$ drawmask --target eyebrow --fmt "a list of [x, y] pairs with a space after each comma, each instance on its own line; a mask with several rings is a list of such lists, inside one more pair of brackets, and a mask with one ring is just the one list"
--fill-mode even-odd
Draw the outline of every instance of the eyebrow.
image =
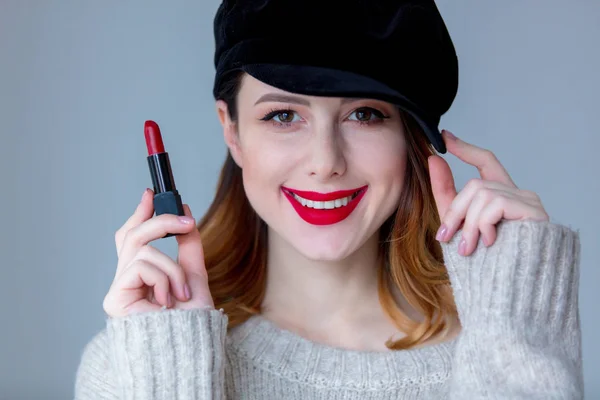
[[[310, 101], [301, 97], [290, 95], [278, 93], [267, 93], [259, 98], [255, 103], [255, 105], [264, 102], [281, 102], [288, 103], [297, 104], [305, 106], [310, 106]], [[358, 98], [345, 98], [342, 100], [342, 104], [352, 102], [358, 100]]]

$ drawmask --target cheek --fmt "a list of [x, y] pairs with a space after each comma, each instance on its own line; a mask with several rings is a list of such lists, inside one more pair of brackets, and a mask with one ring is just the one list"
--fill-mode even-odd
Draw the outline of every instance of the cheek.
[[374, 227], [380, 224], [397, 210], [405, 179], [407, 156], [406, 144], [404, 138], [398, 135], [390, 135], [375, 142], [365, 143], [357, 149], [355, 158], [359, 162], [354, 166], [358, 169], [357, 174], [363, 176], [370, 185], [370, 192], [369, 201], [365, 203], [366, 207], [365, 212], [366, 219], [372, 221]]
[[407, 159], [406, 150], [404, 147], [398, 147], [395, 152], [391, 152], [387, 151], [382, 153], [379, 158], [379, 168], [376, 170], [380, 177], [394, 186], [401, 185], [404, 180]]
[[355, 160], [357, 168], [375, 184], [380, 183], [384, 185], [397, 185], [403, 182], [406, 164], [407, 154], [406, 144], [403, 136], [390, 132], [390, 134], [378, 137], [374, 140], [359, 142], [352, 146], [353, 159]]
[[248, 138], [242, 145], [242, 152], [243, 168], [242, 170], [245, 189], [249, 199], [257, 209], [265, 208], [260, 204], [269, 203], [278, 199], [272, 195], [279, 195], [280, 187], [289, 175], [295, 162], [293, 158], [294, 152], [286, 149], [286, 145], [272, 141], [255, 139]]

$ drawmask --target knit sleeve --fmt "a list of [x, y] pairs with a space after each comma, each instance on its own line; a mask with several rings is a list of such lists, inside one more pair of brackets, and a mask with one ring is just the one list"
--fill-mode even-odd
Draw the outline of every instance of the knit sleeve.
[[457, 250], [461, 232], [457, 233], [450, 242], [442, 245], [462, 328], [456, 343], [450, 399], [583, 399], [583, 381], [580, 320], [578, 304], [580, 247], [579, 234], [566, 227], [548, 222], [526, 221], [504, 221], [497, 225], [497, 241], [487, 249], [481, 241], [474, 253], [465, 257], [458, 254]]
[[207, 400], [224, 399], [224, 349], [228, 318], [222, 311], [212, 309], [180, 310], [173, 309], [108, 319], [106, 328], [86, 346], [77, 372], [75, 390], [75, 400], [166, 400], [175, 398], [185, 400]]

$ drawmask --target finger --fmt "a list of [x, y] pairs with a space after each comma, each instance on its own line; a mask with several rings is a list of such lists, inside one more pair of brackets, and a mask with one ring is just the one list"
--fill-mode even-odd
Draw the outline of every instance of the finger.
[[[506, 207], [508, 207], [508, 199], [505, 197], [496, 197], [489, 203], [484, 208], [480, 214], [479, 221], [478, 223], [480, 227], [484, 227], [495, 226], [500, 220], [504, 218], [505, 212]], [[482, 228], [490, 230], [487, 232], [486, 239], [489, 242], [488, 246], [495, 242], [497, 236], [497, 232], [495, 228], [492, 231], [487, 228]]]
[[497, 158], [491, 151], [479, 147], [454, 137], [445, 130], [442, 131], [448, 152], [453, 154], [465, 163], [475, 166], [478, 170], [482, 179], [500, 182], [512, 187], [517, 187], [504, 167]]
[[[178, 236], [177, 239], [179, 245], [178, 262], [183, 268], [186, 274], [189, 285], [191, 295], [194, 300], [194, 304], [202, 304], [214, 307], [214, 301], [211, 295], [208, 280], [208, 276], [205, 264], [203, 248], [201, 240], [201, 236], [197, 228], [185, 235]], [[192, 216], [191, 210], [188, 205], [184, 205], [185, 215]], [[185, 304], [181, 307], [185, 308]]]
[[185, 285], [186, 283], [186, 275], [182, 267], [175, 262], [172, 258], [150, 245], [146, 245], [140, 249], [130, 264], [124, 268], [125, 270], [134, 264], [135, 260], [143, 260], [148, 262], [159, 268], [163, 272], [167, 275], [173, 294], [181, 301], [185, 301], [189, 300], [186, 295]]
[[547, 215], [544, 210], [526, 201], [521, 197], [510, 192], [504, 192], [495, 198], [484, 207], [480, 214], [478, 223], [480, 231], [487, 231], [486, 236], [487, 247], [496, 241], [497, 233], [495, 226], [500, 220], [521, 220], [525, 219], [542, 220], [547, 220]]
[[140, 202], [134, 212], [125, 223], [115, 234], [115, 240], [117, 255], [120, 254], [125, 236], [129, 230], [147, 220], [151, 218], [154, 213], [153, 198], [153, 191], [150, 189], [146, 189], [143, 194]]
[[[442, 220], [442, 225], [446, 228], [444, 236], [437, 239], [445, 242], [450, 240], [455, 233], [460, 229], [471, 203], [476, 195], [480, 190], [491, 189], [502, 191], [513, 190], [500, 183], [491, 181], [486, 181], [479, 179], [471, 179], [457, 195], [452, 202]], [[490, 192], [485, 195], [491, 194]]]
[[[177, 236], [177, 240], [179, 248], [178, 257], [178, 262], [183, 268], [186, 273], [190, 273], [199, 274], [205, 277], [206, 273], [204, 259], [204, 255], [200, 233], [196, 227], [184, 235]], [[186, 216], [193, 218], [189, 205], [185, 204], [183, 207]]]
[[[500, 219], [511, 220], [525, 220], [548, 221], [548, 215], [543, 208], [540, 207], [533, 204], [519, 196], [515, 196], [512, 192], [503, 193], [494, 199], [482, 212], [481, 217], [482, 223], [498, 223]], [[501, 208], [501, 210], [496, 210], [496, 208]]]
[[447, 162], [442, 158], [436, 155], [428, 157], [430, 177], [432, 191], [440, 219], [444, 219], [443, 218], [457, 194], [453, 176], [450, 168]]
[[126, 315], [130, 312], [130, 308], [136, 303], [142, 303], [135, 306], [138, 310], [143, 309], [157, 309], [156, 305], [147, 300], [145, 294], [146, 290], [153, 290], [155, 298], [160, 305], [168, 307], [171, 305], [169, 280], [166, 274], [153, 264], [145, 260], [135, 260], [131, 266], [125, 270], [118, 280], [115, 281], [110, 291], [111, 295], [107, 303], [108, 313], [114, 315]]
[[151, 218], [132, 228], [126, 233], [119, 257], [119, 264], [118, 269], [125, 265], [129, 264], [133, 259], [142, 246], [146, 245], [152, 241], [163, 237], [168, 233], [174, 233], [185, 234], [195, 229], [195, 225], [193, 220], [186, 217], [182, 217], [172, 214], [163, 214], [158, 216]]
[[495, 229], [494, 225], [480, 224], [480, 216], [484, 208], [499, 195], [499, 190], [486, 187], [477, 191], [468, 207], [465, 217], [458, 249], [459, 254], [466, 256], [471, 254], [476, 248], [480, 237], [482, 237], [484, 244], [487, 244], [488, 237], [490, 237], [490, 231]]
[[170, 292], [171, 292], [169, 277], [162, 269], [151, 262], [144, 260], [135, 260], [132, 264], [120, 277], [116, 282], [115, 287], [118, 290], [123, 292], [134, 291], [138, 289], [142, 289], [147, 286], [153, 288], [154, 292], [154, 298], [163, 306], [171, 306]]

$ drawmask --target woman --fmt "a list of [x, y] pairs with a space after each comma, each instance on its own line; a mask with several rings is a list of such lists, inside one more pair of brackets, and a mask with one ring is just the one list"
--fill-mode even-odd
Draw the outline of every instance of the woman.
[[[118, 263], [114, 281], [104, 301], [108, 326], [87, 345], [77, 374], [76, 399], [271, 399], [370, 399], [581, 398], [583, 393], [578, 305], [579, 235], [566, 227], [552, 223], [537, 194], [518, 188], [492, 153], [437, 130], [437, 123], [456, 95], [456, 55], [434, 2], [382, 2], [366, 7], [364, 1], [345, 1], [341, 7], [304, 1], [298, 4], [276, 1], [223, 2], [215, 19], [217, 111], [229, 150], [214, 201], [197, 226], [188, 205], [185, 218], [169, 215], [153, 217], [152, 194], [147, 189], [134, 213], [116, 233]], [[481, 176], [457, 193], [448, 163], [433, 151], [450, 153], [479, 170]], [[148, 244], [168, 233], [178, 233], [179, 253], [177, 263]], [[371, 51], [369, 58], [351, 52], [351, 46]]]

